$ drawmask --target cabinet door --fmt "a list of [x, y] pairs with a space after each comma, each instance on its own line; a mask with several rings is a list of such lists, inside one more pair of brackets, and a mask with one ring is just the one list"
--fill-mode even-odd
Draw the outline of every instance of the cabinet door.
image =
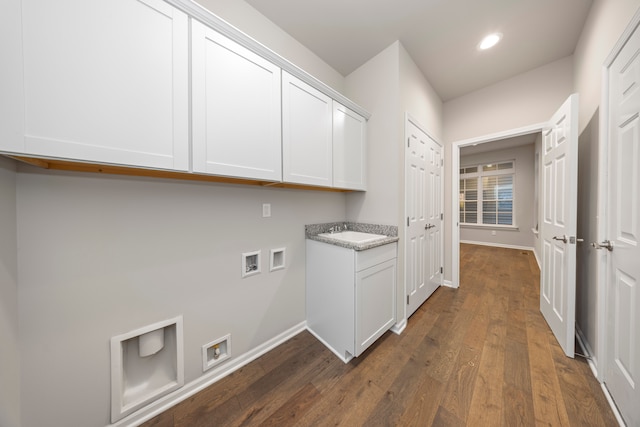
[[359, 356], [369, 346], [389, 329], [395, 322], [396, 268], [396, 258], [363, 270], [356, 273], [355, 293], [356, 291], [355, 332], [356, 339], [355, 348], [355, 356]]
[[366, 121], [363, 117], [333, 100], [333, 187], [357, 190], [366, 190]]
[[283, 180], [287, 182], [332, 187], [332, 101], [329, 97], [289, 74], [283, 71], [283, 86], [282, 90], [283, 104]]
[[121, 0], [99, 1], [73, 0], [23, 0], [24, 85], [25, 101], [25, 153], [78, 160], [178, 170], [188, 170], [188, 18], [184, 13], [160, 0]]
[[281, 181], [281, 85], [280, 68], [202, 24], [192, 20], [192, 62], [193, 166], [194, 172], [277, 181]]

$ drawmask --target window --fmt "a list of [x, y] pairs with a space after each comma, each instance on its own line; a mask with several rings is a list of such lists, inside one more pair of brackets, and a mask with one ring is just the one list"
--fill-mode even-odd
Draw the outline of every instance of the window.
[[460, 169], [460, 192], [459, 196], [460, 210], [460, 224], [468, 224], [514, 226], [514, 220], [513, 216], [514, 196], [513, 190], [514, 186], [515, 161], [479, 165], [475, 166], [466, 166]]

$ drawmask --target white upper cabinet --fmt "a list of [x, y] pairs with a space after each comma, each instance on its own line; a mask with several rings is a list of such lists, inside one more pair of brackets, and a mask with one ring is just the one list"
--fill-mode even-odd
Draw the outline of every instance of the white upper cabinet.
[[23, 0], [24, 87], [25, 101], [25, 125], [24, 150], [26, 154], [172, 170], [189, 170], [188, 93], [188, 18], [186, 14], [160, 0], [120, 0], [98, 1], [74, 0]]
[[281, 181], [281, 73], [280, 68], [215, 31], [194, 20], [192, 24], [192, 118], [193, 172], [276, 181]]
[[332, 187], [332, 99], [326, 95], [291, 75], [283, 71], [282, 79], [283, 83], [282, 91], [283, 133], [282, 137], [283, 155], [283, 179], [285, 182]]
[[366, 119], [338, 102], [333, 100], [333, 187], [354, 190], [366, 190]]

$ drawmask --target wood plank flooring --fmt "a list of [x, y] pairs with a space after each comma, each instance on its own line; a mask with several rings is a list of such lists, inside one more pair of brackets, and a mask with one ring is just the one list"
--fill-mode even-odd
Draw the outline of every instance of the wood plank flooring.
[[598, 383], [582, 358], [570, 359], [564, 355], [539, 311], [539, 272], [533, 253], [526, 251], [462, 244], [461, 249], [461, 285], [459, 289], [439, 288], [409, 320], [407, 327], [400, 336], [388, 332], [360, 357], [345, 365], [308, 332], [301, 333], [260, 358], [144, 424], [149, 427], [248, 426], [617, 426], [616, 421]]

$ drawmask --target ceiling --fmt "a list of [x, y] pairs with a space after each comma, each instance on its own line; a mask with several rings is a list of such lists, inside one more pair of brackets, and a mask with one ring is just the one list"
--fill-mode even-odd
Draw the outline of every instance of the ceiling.
[[[244, 0], [342, 74], [346, 76], [398, 39], [403, 45], [443, 101], [449, 100], [562, 58], [573, 53], [593, 0]], [[476, 48], [482, 37], [496, 30], [504, 35], [502, 41], [492, 49], [480, 52]]]

